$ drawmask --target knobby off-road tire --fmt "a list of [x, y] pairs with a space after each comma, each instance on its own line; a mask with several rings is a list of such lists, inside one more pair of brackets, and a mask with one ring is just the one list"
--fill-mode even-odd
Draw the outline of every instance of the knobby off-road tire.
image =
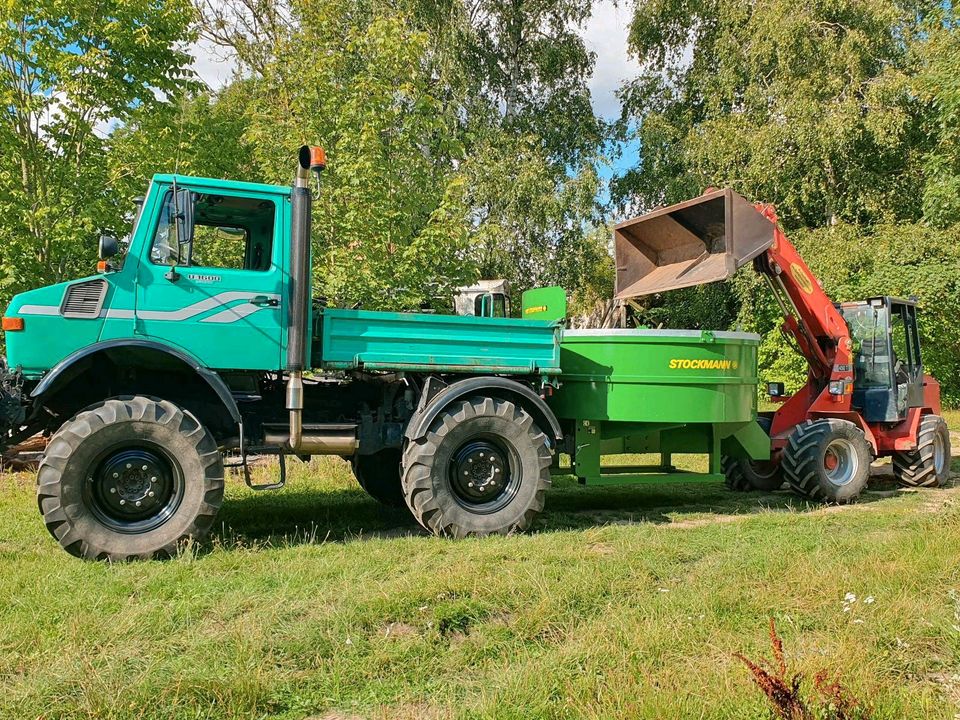
[[924, 415], [921, 419], [918, 430], [918, 449], [913, 451], [895, 453], [892, 458], [893, 473], [900, 484], [911, 487], [936, 487], [946, 482], [950, 475], [951, 449], [949, 430], [943, 418], [937, 415]]
[[548, 439], [525, 410], [506, 400], [487, 397], [472, 397], [452, 404], [436, 419], [425, 435], [409, 442], [403, 456], [403, 487], [408, 507], [423, 527], [436, 534], [458, 538], [494, 534], [504, 535], [527, 528], [543, 507], [546, 491], [550, 484], [551, 451]]
[[145, 396], [116, 397], [86, 409], [64, 424], [52, 437], [39, 468], [37, 494], [39, 507], [48, 530], [70, 554], [87, 559], [121, 561], [173, 555], [179, 543], [187, 538], [199, 539], [207, 533], [222, 502], [224, 487], [224, 469], [216, 441], [194, 416], [170, 402]]
[[[753, 461], [748, 459], [728, 457], [724, 456], [721, 461], [727, 488], [734, 491], [745, 492], [754, 490], [768, 492], [779, 489], [783, 484], [783, 476], [778, 462], [772, 460], [768, 461]], [[772, 421], [769, 417], [758, 417], [757, 422], [769, 437]]]
[[406, 500], [402, 489], [401, 472], [402, 453], [400, 449], [387, 448], [369, 455], [358, 455], [354, 457], [352, 464], [353, 470], [359, 484], [369, 495], [382, 504], [394, 507], [406, 508]]
[[855, 500], [867, 485], [872, 454], [870, 446], [861, 430], [851, 422], [835, 419], [806, 420], [795, 428], [782, 454], [781, 466], [792, 490], [801, 495], [814, 500], [836, 503], [845, 503]]

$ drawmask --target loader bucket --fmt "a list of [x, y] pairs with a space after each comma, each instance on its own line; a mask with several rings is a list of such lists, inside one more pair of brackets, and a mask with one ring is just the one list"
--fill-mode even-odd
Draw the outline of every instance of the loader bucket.
[[625, 299], [727, 279], [741, 266], [759, 255], [773, 244], [775, 225], [757, 211], [753, 204], [729, 188], [707, 193], [697, 198], [657, 210], [616, 225], [614, 231], [616, 270], [616, 298]]

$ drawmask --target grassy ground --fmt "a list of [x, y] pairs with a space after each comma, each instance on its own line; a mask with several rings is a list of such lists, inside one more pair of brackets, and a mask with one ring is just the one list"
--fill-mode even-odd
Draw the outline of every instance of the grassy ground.
[[559, 482], [535, 531], [522, 536], [454, 542], [423, 536], [400, 511], [383, 510], [359, 491], [345, 463], [330, 459], [295, 468], [289, 490], [255, 495], [233, 481], [210, 547], [192, 549], [175, 560], [115, 566], [81, 562], [66, 555], [45, 532], [36, 511], [31, 474], [6, 475], [0, 490], [0, 718], [441, 718], [765, 718], [769, 712], [735, 652], [755, 658], [768, 654], [767, 618], [776, 617], [790, 664], [808, 678], [826, 669], [872, 705], [875, 718], [955, 718], [960, 707], [960, 487], [920, 492], [873, 489], [855, 507], [811, 507], [786, 493], [735, 495], [715, 486], [694, 484], [595, 489]]

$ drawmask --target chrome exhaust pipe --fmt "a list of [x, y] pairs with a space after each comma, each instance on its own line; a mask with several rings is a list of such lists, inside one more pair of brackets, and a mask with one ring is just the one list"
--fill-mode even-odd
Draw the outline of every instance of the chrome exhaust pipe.
[[334, 455], [349, 457], [355, 454], [359, 446], [356, 424], [329, 424], [327, 425], [310, 425], [305, 431], [302, 425], [295, 429], [292, 425], [289, 430], [281, 427], [265, 428], [264, 440], [266, 445], [292, 448], [294, 431], [300, 434], [295, 453], [306, 455]]

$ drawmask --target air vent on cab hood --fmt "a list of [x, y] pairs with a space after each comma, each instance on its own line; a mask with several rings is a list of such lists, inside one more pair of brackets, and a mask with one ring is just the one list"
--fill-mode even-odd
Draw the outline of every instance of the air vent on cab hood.
[[93, 318], [98, 317], [101, 311], [106, 293], [107, 287], [106, 281], [102, 279], [93, 280], [76, 283], [69, 286], [66, 291], [60, 309], [60, 314], [67, 318]]

